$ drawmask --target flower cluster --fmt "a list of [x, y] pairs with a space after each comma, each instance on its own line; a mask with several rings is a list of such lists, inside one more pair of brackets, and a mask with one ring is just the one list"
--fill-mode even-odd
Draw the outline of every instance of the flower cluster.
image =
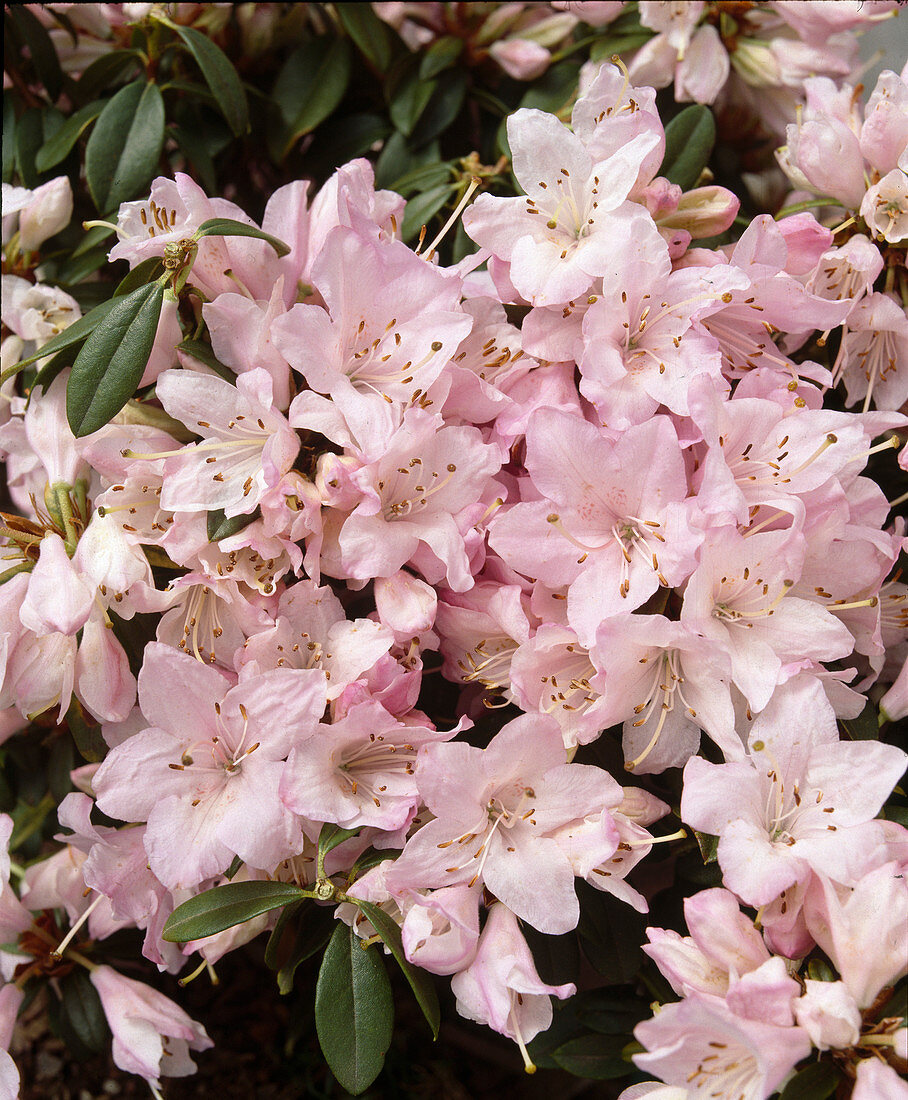
[[[479, 196], [462, 218], [479, 251], [452, 267], [437, 263], [437, 240], [413, 250], [399, 239], [405, 204], [355, 159], [311, 198], [298, 182], [272, 194], [260, 228], [232, 201], [210, 197], [185, 174], [155, 180], [148, 199], [121, 205], [111, 257], [141, 272], [172, 273], [144, 371], [111, 423], [77, 437], [67, 416], [67, 386], [80, 364], [42, 371], [27, 395], [15, 368], [80, 317], [60, 290], [4, 276], [4, 408], [0, 439], [17, 516], [4, 515], [0, 615], [2, 729], [7, 736], [45, 712], [100, 725], [106, 755], [73, 773], [79, 789], [60, 804], [60, 853], [23, 870], [18, 896], [4, 877], [3, 908], [3, 1021], [11, 1019], [26, 979], [67, 956], [86, 965], [114, 1035], [114, 1061], [158, 1087], [161, 1075], [192, 1072], [189, 1053], [211, 1045], [205, 1030], [161, 994], [79, 951], [83, 921], [93, 942], [126, 927], [144, 931], [144, 957], [173, 974], [198, 950], [206, 967], [274, 923], [267, 914], [179, 946], [161, 934], [174, 910], [226, 882], [291, 884], [327, 903], [366, 942], [394, 923], [408, 963], [451, 979], [459, 1011], [527, 1046], [575, 986], [545, 983], [537, 971], [521, 925], [555, 936], [575, 929], [580, 917], [576, 878], [644, 913], [648, 898], [625, 877], [651, 851], [666, 802], [574, 756], [618, 725], [628, 774], [684, 768], [679, 817], [696, 832], [715, 837], [724, 886], [688, 900], [689, 937], [651, 928], [648, 951], [681, 999], [638, 1027], [638, 1066], [665, 1081], [651, 1095], [768, 1096], [813, 1049], [841, 1051], [865, 1096], [897, 1094], [906, 1030], [872, 1012], [904, 970], [906, 829], [877, 817], [908, 759], [891, 744], [840, 740], [835, 720], [856, 718], [872, 685], [896, 679], [886, 650], [905, 641], [905, 586], [890, 579], [906, 540], [880, 487], [863, 472], [870, 454], [897, 446], [908, 368], [906, 323], [892, 293], [907, 234], [889, 162], [908, 131], [908, 90], [896, 73], [883, 74], [854, 147], [881, 178], [860, 194], [808, 175], [810, 127], [840, 133], [819, 81], [788, 161], [862, 220], [845, 240], [807, 213], [753, 219], [733, 245], [708, 246], [737, 216], [738, 200], [721, 186], [683, 190], [658, 174], [666, 146], [654, 91], [610, 65], [593, 76], [567, 124], [534, 108], [510, 116], [507, 134], [521, 197]], [[709, 48], [717, 33], [695, 3], [670, 18], [641, 3], [653, 64]], [[19, 252], [35, 250], [53, 230], [64, 187], [17, 195]], [[433, 708], [428, 673], [437, 670], [461, 689], [457, 715]], [[815, 332], [842, 340], [834, 371], [802, 352]], [[821, 947], [840, 977], [799, 977], [799, 961]], [[841, 377], [862, 411], [839, 411], [824, 399]], [[154, 637], [129, 653], [124, 622], [153, 622]], [[513, 708], [491, 738], [472, 725], [497, 706]], [[771, 19], [814, 19], [800, 4], [778, 4]], [[347, 832], [326, 852], [325, 826]], [[64, 910], [69, 933], [49, 920]]]

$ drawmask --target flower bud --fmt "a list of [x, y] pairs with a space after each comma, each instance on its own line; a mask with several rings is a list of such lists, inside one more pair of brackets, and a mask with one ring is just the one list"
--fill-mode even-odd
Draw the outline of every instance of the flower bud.
[[43, 242], [63, 229], [69, 222], [72, 215], [73, 205], [72, 191], [68, 177], [60, 176], [40, 186], [33, 192], [31, 200], [20, 212], [19, 221], [20, 245], [22, 250], [27, 252], [37, 250]]

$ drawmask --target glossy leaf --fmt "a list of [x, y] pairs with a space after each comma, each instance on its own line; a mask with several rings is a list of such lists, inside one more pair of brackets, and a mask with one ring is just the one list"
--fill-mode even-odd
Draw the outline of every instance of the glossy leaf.
[[302, 906], [305, 899], [299, 899], [289, 903], [283, 908], [271, 933], [265, 949], [264, 958], [265, 965], [270, 969], [275, 970], [279, 967], [279, 954], [280, 942], [292, 919]]
[[127, 273], [118, 285], [114, 293], [114, 297], [119, 297], [128, 294], [145, 285], [160, 278], [164, 270], [162, 258], [153, 256], [141, 261]]
[[376, 16], [370, 3], [349, 2], [336, 5], [335, 10], [338, 20], [361, 52], [379, 73], [384, 73], [390, 64], [392, 53], [392, 37], [388, 25]]
[[316, 986], [315, 1013], [316, 1028], [322, 1051], [328, 1064], [341, 1086], [354, 1095], [362, 1093], [381, 1072], [393, 1032], [393, 999], [380, 948], [375, 946], [366, 948], [349, 927], [340, 922], [333, 933], [322, 962]]
[[161, 92], [154, 84], [137, 81], [120, 90], [107, 104], [99, 116], [86, 146], [85, 169], [89, 190], [98, 210], [103, 213], [114, 210], [123, 202], [133, 198], [144, 189], [157, 170], [164, 137], [165, 111]]
[[60, 95], [63, 84], [63, 75], [54, 45], [45, 27], [29, 8], [23, 4], [11, 4], [6, 6], [6, 12], [13, 25], [10, 30], [28, 50], [35, 74], [43, 85], [51, 100], [56, 100]]
[[249, 130], [249, 111], [245, 90], [235, 69], [225, 54], [210, 38], [193, 28], [172, 24], [172, 28], [181, 38], [194, 58], [214, 97], [219, 109], [235, 134], [240, 135]]
[[437, 82], [433, 80], [421, 80], [418, 70], [414, 65], [389, 87], [389, 111], [391, 119], [397, 129], [407, 137], [411, 135], [437, 89]]
[[464, 40], [455, 36], [444, 36], [434, 41], [423, 54], [419, 71], [420, 79], [429, 80], [450, 67], [457, 61], [463, 50]]
[[253, 513], [230, 517], [226, 517], [223, 509], [207, 512], [207, 533], [209, 542], [217, 542], [223, 539], [228, 538], [237, 533], [252, 522], [261, 513], [258, 509]]
[[704, 863], [708, 864], [716, 862], [719, 838], [710, 834], [694, 831], [698, 846]]
[[433, 1038], [437, 1039], [440, 1026], [440, 1010], [434, 981], [428, 972], [411, 964], [404, 953], [400, 928], [390, 916], [373, 903], [351, 898], [368, 919], [381, 937], [383, 942], [400, 966], [432, 1031]]
[[463, 69], [458, 68], [442, 73], [434, 82], [436, 86], [430, 99], [411, 135], [412, 145], [419, 147], [439, 136], [454, 122], [461, 110], [467, 90], [467, 75]]
[[665, 128], [665, 155], [658, 173], [687, 191], [695, 186], [708, 162], [715, 142], [716, 130], [714, 118], [708, 107], [694, 104], [681, 111]]
[[320, 906], [310, 903], [302, 907], [293, 902], [281, 912], [265, 950], [265, 964], [275, 971], [279, 994], [285, 996], [292, 991], [296, 971], [302, 962], [324, 948], [337, 926], [332, 907]]
[[333, 823], [325, 823], [322, 827], [318, 840], [318, 851], [320, 859], [324, 859], [325, 855], [333, 849], [360, 832], [362, 825], [352, 829], [345, 829]]
[[38, 171], [43, 173], [61, 162], [69, 153], [88, 126], [98, 118], [106, 104], [107, 100], [97, 100], [82, 108], [70, 117], [40, 149], [35, 157], [35, 165]]
[[104, 54], [87, 66], [80, 76], [75, 89], [79, 102], [86, 103], [97, 98], [98, 94], [119, 82], [137, 75], [140, 68], [140, 55], [137, 49], [123, 49]]
[[184, 352], [217, 373], [220, 377], [234, 385], [236, 384], [236, 374], [217, 359], [210, 345], [206, 341], [189, 338], [177, 345], [177, 350]]
[[89, 335], [110, 312], [117, 302], [113, 299], [101, 304], [78, 320], [42, 346], [42, 348], [26, 359], [21, 361], [21, 366], [26, 366], [40, 359], [53, 355], [84, 342]]
[[110, 1032], [100, 998], [86, 971], [79, 966], [59, 980], [60, 1001], [54, 1004], [54, 1021], [60, 1036], [78, 1059], [85, 1059], [104, 1050], [110, 1041]]
[[226, 929], [245, 922], [257, 916], [301, 899], [306, 895], [300, 887], [290, 883], [255, 880], [245, 882], [224, 884], [193, 897], [176, 908], [166, 922], [162, 934], [163, 938], [169, 942], [183, 943], [213, 935]]
[[215, 218], [205, 222], [200, 226], [195, 235], [198, 239], [205, 236], [244, 236], [263, 240], [270, 244], [280, 258], [290, 253], [290, 247], [283, 242], [255, 226], [225, 218]]
[[298, 140], [325, 120], [340, 104], [349, 83], [352, 67], [352, 52], [349, 40], [345, 38], [328, 40], [324, 36], [312, 40], [292, 53], [279, 74], [272, 95], [280, 110], [284, 126], [276, 151], [282, 160]]
[[132, 397], [146, 367], [153, 345], [163, 302], [164, 288], [160, 283], [152, 283], [114, 301], [114, 305], [89, 336], [74, 363], [67, 387], [67, 416], [71, 429], [77, 437], [87, 435], [105, 425]]
[[807, 1066], [790, 1079], [780, 1095], [779, 1100], [824, 1100], [834, 1094], [843, 1077], [831, 1062], [817, 1062]]
[[38, 108], [28, 108], [17, 120], [15, 130], [15, 166], [22, 185], [31, 189], [36, 188], [40, 182], [39, 175], [35, 166], [35, 158], [44, 141], [43, 111]]
[[569, 1040], [552, 1052], [552, 1058], [557, 1065], [576, 1076], [597, 1080], [615, 1079], [626, 1076], [635, 1071], [634, 1065], [622, 1058], [622, 1051], [627, 1042], [627, 1036], [623, 1035], [607, 1036], [599, 1034], [587, 1034]]
[[443, 207], [447, 199], [457, 188], [457, 184], [442, 184], [420, 194], [408, 201], [401, 230], [401, 239], [407, 243], [418, 235], [422, 226], [428, 223], [433, 216]]

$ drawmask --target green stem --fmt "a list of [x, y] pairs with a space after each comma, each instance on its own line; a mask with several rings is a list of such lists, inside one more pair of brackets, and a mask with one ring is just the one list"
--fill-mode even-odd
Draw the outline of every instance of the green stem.
[[809, 200], [794, 204], [788, 207], [783, 208], [774, 215], [775, 221], [792, 214], [812, 209], [820, 208], [826, 206], [835, 206], [844, 208], [842, 203], [835, 199], [831, 198], [818, 198], [820, 199]]

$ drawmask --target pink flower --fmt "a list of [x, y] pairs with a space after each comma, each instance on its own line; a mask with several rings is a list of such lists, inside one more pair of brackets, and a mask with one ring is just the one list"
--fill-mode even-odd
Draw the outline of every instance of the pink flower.
[[161, 1075], [184, 1076], [195, 1072], [196, 1067], [189, 1055], [189, 1050], [202, 1051], [214, 1045], [204, 1029], [169, 999], [145, 984], [126, 977], [105, 964], [92, 969], [90, 979], [98, 993], [113, 1036], [112, 1052], [115, 1064], [121, 1069], [144, 1077], [155, 1090], [159, 1088]]
[[551, 995], [564, 999], [577, 992], [573, 984], [547, 985], [539, 978], [530, 950], [520, 930], [516, 917], [504, 904], [493, 904], [480, 938], [478, 950], [472, 964], [453, 978], [452, 989], [457, 999], [457, 1010], [464, 1017], [487, 1025], [518, 1043], [528, 1071], [534, 1070], [525, 1045], [536, 1035], [550, 1026], [552, 1019]]

